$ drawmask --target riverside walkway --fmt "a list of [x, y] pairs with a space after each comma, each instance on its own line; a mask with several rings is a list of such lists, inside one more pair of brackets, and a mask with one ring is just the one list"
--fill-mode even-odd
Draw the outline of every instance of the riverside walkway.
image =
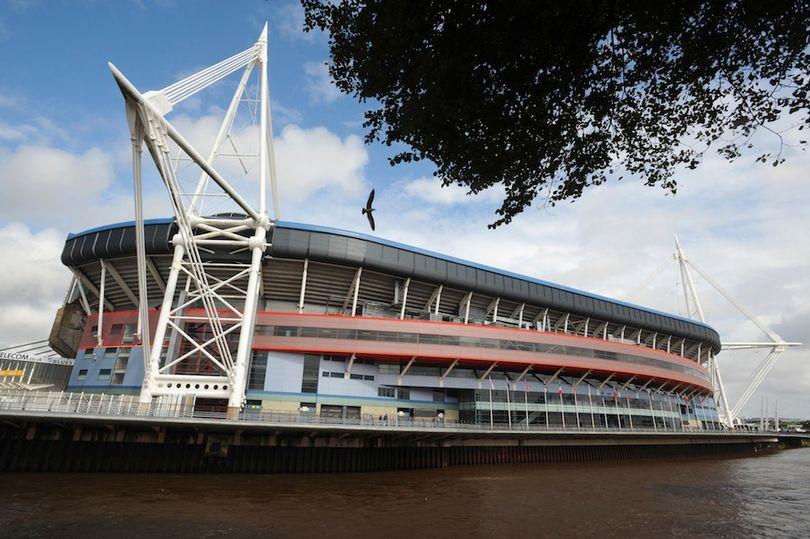
[[497, 463], [591, 461], [662, 458], [715, 455], [751, 456], [779, 447], [800, 447], [808, 435], [738, 429], [708, 430], [696, 428], [595, 428], [591, 425], [473, 424], [452, 421], [397, 417], [382, 419], [369, 416], [358, 418], [327, 417], [308, 412], [270, 412], [247, 408], [235, 417], [224, 412], [203, 412], [184, 405], [155, 403], [144, 407], [135, 396], [79, 393], [16, 392], [0, 394], [0, 471], [24, 471], [261, 472], [340, 472]]

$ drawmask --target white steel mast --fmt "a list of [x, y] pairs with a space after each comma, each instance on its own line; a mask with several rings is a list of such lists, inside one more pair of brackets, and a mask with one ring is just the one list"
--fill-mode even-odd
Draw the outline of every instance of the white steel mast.
[[700, 321], [706, 322], [705, 317], [695, 285], [690, 272], [690, 268], [697, 272], [700, 276], [768, 337], [769, 341], [759, 342], [722, 342], [722, 350], [734, 350], [763, 348], [770, 349], [769, 353], [756, 369], [749, 384], [733, 406], [729, 406], [728, 399], [716, 357], [710, 354], [709, 359], [709, 368], [712, 378], [715, 394], [718, 398], [721, 409], [723, 422], [729, 427], [733, 427], [740, 413], [780, 356], [787, 348], [802, 345], [802, 343], [785, 341], [775, 332], [751, 314], [710, 276], [686, 256], [676, 236], [674, 258], [678, 261], [688, 317], [697, 316]]
[[[124, 97], [133, 148], [133, 176], [135, 189], [136, 233], [139, 297], [139, 332], [143, 346], [145, 375], [139, 401], [146, 405], [159, 396], [218, 398], [227, 399], [229, 414], [237, 414], [243, 404], [261, 282], [262, 260], [268, 244], [266, 239], [272, 223], [266, 212], [266, 185], [270, 183], [276, 219], [279, 211], [268, 87], [268, 29], [266, 23], [257, 42], [249, 48], [160, 90], [141, 93], [113, 64], [109, 66]], [[142, 199], [141, 148], [145, 142], [170, 197], [178, 230], [173, 239], [174, 253], [152, 340], [146, 292], [146, 259]], [[259, 163], [258, 210], [248, 203], [213, 165], [224, 142], [230, 138], [238, 108], [254, 69], [258, 69]], [[243, 72], [209, 153], [205, 158], [165, 117], [178, 103], [239, 70]], [[193, 192], [183, 193], [171, 155], [171, 142], [202, 170]], [[212, 216], [201, 216], [202, 201], [209, 196], [223, 197], [235, 206], [235, 212]], [[167, 333], [172, 333], [172, 342], [179, 341], [178, 351], [166, 346]], [[182, 278], [186, 285], [178, 293], [178, 283]]]

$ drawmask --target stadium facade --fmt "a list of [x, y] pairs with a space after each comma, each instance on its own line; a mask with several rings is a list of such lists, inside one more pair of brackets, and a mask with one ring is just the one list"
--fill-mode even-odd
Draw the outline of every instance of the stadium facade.
[[[410, 417], [449, 422], [580, 427], [720, 428], [708, 363], [721, 349], [718, 333], [704, 323], [363, 234], [279, 220], [271, 224], [261, 268], [261, 284], [244, 401], [246, 408], [316, 414], [325, 417], [392, 419]], [[61, 259], [76, 278], [57, 321], [68, 319], [64, 311], [83, 312], [83, 324], [55, 328], [51, 339], [75, 359], [68, 384], [69, 391], [139, 394], [144, 380], [144, 363], [138, 336], [138, 280], [134, 223], [120, 223], [69, 235]], [[149, 322], [154, 336], [179, 229], [172, 219], [145, 221]], [[210, 329], [201, 310], [199, 324], [191, 322], [164, 335], [160, 365], [179, 375], [216, 374], [217, 368], [205, 350], [194, 350], [182, 333], [204, 342]], [[245, 262], [250, 253], [209, 249], [204, 256], [211, 278], [227, 281], [229, 262]], [[195, 407], [225, 407], [224, 401], [196, 397]], [[182, 277], [174, 301], [182, 305]], [[244, 287], [246, 279], [229, 281], [229, 286]], [[195, 308], [187, 307], [186, 320], [194, 320]], [[227, 342], [236, 349], [236, 339], [230, 335]]]

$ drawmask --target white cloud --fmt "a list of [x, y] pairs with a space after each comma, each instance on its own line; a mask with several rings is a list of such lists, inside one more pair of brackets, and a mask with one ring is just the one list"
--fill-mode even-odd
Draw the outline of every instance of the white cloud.
[[46, 338], [56, 312], [70, 279], [68, 270], [61, 264], [60, 257], [64, 242], [64, 234], [51, 228], [34, 234], [27, 225], [20, 223], [11, 223], [0, 228], [0, 273], [3, 277], [0, 281], [0, 346], [18, 344]]
[[341, 196], [356, 194], [364, 189], [365, 185], [363, 170], [368, 162], [368, 152], [359, 136], [350, 135], [342, 139], [324, 127], [302, 128], [295, 125], [288, 125], [283, 129], [280, 137], [276, 139], [276, 153], [278, 161], [278, 172], [282, 201], [289, 200], [300, 202], [319, 190], [328, 190], [333, 194]]
[[404, 183], [402, 189], [407, 196], [415, 197], [423, 201], [443, 205], [450, 205], [480, 202], [498, 202], [502, 197], [503, 190], [498, 187], [491, 188], [474, 195], [468, 195], [468, 189], [455, 184], [443, 186], [438, 178], [431, 177], [421, 177]]
[[[21, 145], [14, 149], [0, 148], [0, 180], [3, 186], [3, 195], [0, 199], [0, 224], [16, 221], [35, 223], [60, 230], [65, 234], [69, 231], [76, 231], [106, 223], [132, 219], [134, 214], [131, 187], [128, 174], [119, 182], [115, 182], [113, 159], [108, 153], [97, 148], [75, 153], [45, 145]], [[152, 179], [143, 196], [146, 217], [166, 216], [170, 210], [164, 187], [152, 178], [154, 174], [145, 162], [146, 177]]]
[[59, 149], [43, 146], [22, 146], [12, 151], [0, 149], [0, 176], [9, 188], [0, 203], [4, 219], [23, 219], [30, 218], [30, 213], [35, 207], [38, 212], [47, 214], [63, 211], [71, 211], [71, 206], [80, 205], [88, 195], [105, 191], [113, 181], [113, 167], [111, 158], [104, 152], [97, 148], [92, 148], [81, 154], [75, 154]]
[[[329, 193], [331, 197], [343, 197], [355, 195], [364, 189], [365, 183], [363, 171], [368, 162], [368, 153], [360, 137], [352, 135], [342, 138], [324, 127], [303, 128], [294, 124], [287, 124], [273, 142], [277, 162], [277, 172], [282, 208], [301, 203], [313, 194], [323, 191]], [[258, 177], [258, 128], [251, 126], [233, 135], [234, 142], [240, 153], [246, 156], [240, 160], [226, 155], [217, 159], [215, 166], [245, 197], [249, 202], [256, 203], [256, 184]], [[184, 116], [173, 119], [173, 125], [205, 156], [213, 144], [221, 119], [219, 113], [195, 118]], [[196, 181], [198, 169], [192, 165], [186, 175], [186, 181]], [[231, 147], [226, 147], [222, 153], [232, 152]], [[206, 208], [213, 208], [207, 201]]]
[[288, 107], [277, 101], [271, 101], [271, 107], [270, 105], [274, 127], [282, 127], [285, 125], [290, 123], [297, 124], [301, 123], [303, 116], [299, 110], [293, 107]]
[[[276, 4], [268, 18], [270, 22], [270, 28], [271, 36], [277, 34], [290, 41], [301, 41], [312, 42], [317, 39], [323, 39], [324, 32], [319, 30], [315, 30], [308, 32], [304, 32], [304, 28], [305, 16], [303, 7], [299, 1], [294, 0], [285, 4]], [[265, 21], [257, 17], [251, 17], [251, 22], [258, 27]]]
[[[4, 94], [0, 94], [0, 109], [18, 109], [22, 106], [22, 101], [20, 98]], [[0, 26], [0, 37], [2, 34], [2, 30]], [[3, 23], [0, 21], [0, 25]]]
[[312, 101], [319, 103], [332, 103], [344, 94], [335, 86], [329, 74], [327, 64], [323, 62], [308, 62], [304, 64], [304, 70], [307, 77], [306, 87]]
[[9, 124], [0, 122], [0, 141], [7, 142], [21, 142], [29, 139], [37, 135], [38, 131], [35, 126], [24, 124]]

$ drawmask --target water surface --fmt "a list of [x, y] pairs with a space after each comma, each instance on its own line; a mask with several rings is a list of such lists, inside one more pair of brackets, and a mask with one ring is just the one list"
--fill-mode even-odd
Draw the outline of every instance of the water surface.
[[0, 474], [0, 535], [18, 537], [72, 536], [93, 537], [215, 536], [280, 537], [514, 537], [518, 536], [643, 537], [679, 536], [684, 537], [810, 537], [810, 449], [794, 449], [754, 458], [651, 461], [641, 462], [500, 465], [411, 471], [352, 474], [249, 475], [70, 474]]

